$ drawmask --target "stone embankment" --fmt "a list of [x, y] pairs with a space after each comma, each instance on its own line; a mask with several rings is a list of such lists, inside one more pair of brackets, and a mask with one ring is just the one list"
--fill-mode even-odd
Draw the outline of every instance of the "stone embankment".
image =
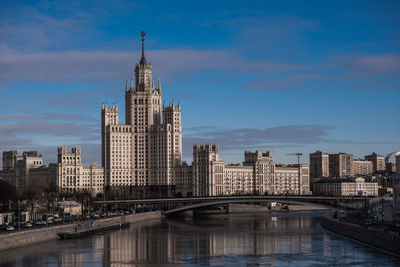
[[[78, 227], [77, 223], [70, 224], [60, 225], [37, 229], [27, 230], [29, 231], [14, 232], [6, 234], [2, 234], [0, 237], [0, 251], [39, 243], [59, 239], [58, 233], [62, 232], [66, 232], [73, 231]], [[141, 221], [151, 220], [155, 219], [159, 219], [164, 216], [160, 212], [156, 211], [154, 212], [141, 213], [135, 214], [115, 217], [95, 220], [91, 225], [91, 227], [102, 228], [107, 228], [115, 225], [119, 225], [127, 223], [133, 223]], [[83, 226], [85, 226], [85, 222], [82, 222]]]
[[325, 228], [330, 231], [368, 244], [372, 246], [386, 250], [400, 255], [400, 237], [398, 232], [392, 232], [370, 226], [362, 226], [355, 224], [344, 222], [334, 219], [328, 215], [327, 215], [322, 218], [321, 225]]

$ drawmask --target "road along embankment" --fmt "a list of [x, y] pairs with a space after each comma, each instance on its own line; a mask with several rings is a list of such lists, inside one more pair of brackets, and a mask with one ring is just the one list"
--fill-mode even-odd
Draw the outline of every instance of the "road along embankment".
[[[6, 250], [39, 243], [59, 239], [58, 233], [64, 232], [75, 231], [75, 228], [85, 226], [85, 224], [90, 222], [80, 222], [79, 225], [76, 223], [46, 227], [24, 231], [18, 232], [14, 232], [0, 235], [0, 251]], [[96, 220], [91, 223], [91, 227], [100, 229], [128, 223], [132, 223], [162, 218], [163, 216], [160, 212], [156, 211], [155, 212], [151, 212], [134, 214], [103, 219]]]
[[386, 250], [400, 255], [400, 238], [398, 233], [390, 232], [375, 228], [371, 227], [365, 227], [355, 224], [340, 221], [332, 218], [328, 214], [322, 218], [321, 225], [325, 228], [330, 231], [368, 244], [372, 246]]

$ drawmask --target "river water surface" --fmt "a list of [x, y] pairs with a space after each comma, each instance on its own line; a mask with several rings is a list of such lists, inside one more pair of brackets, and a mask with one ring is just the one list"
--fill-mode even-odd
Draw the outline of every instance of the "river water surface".
[[124, 229], [74, 240], [54, 241], [4, 252], [0, 253], [0, 266], [174, 266], [178, 265], [193, 266], [400, 266], [400, 258], [385, 252], [345, 238], [335, 234], [325, 231], [318, 223], [322, 213], [279, 213], [277, 214], [251, 214], [229, 215], [180, 219], [166, 219], [150, 221], [132, 225], [129, 229]]

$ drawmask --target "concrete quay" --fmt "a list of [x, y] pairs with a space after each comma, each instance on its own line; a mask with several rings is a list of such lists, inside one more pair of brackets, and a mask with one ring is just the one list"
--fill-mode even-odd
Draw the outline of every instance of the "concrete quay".
[[371, 246], [383, 249], [396, 254], [400, 255], [400, 238], [399, 233], [392, 232], [374, 228], [375, 227], [367, 227], [354, 224], [333, 219], [330, 215], [327, 215], [322, 218], [321, 225], [326, 229], [332, 232], [366, 243]]
[[[75, 223], [62, 225], [19, 232], [14, 232], [1, 235], [0, 246], [0, 251], [26, 246], [48, 241], [60, 239], [58, 233], [69, 232], [73, 232], [77, 229], [84, 227], [87, 227], [88, 222]], [[158, 211], [152, 212], [140, 213], [109, 218], [94, 220], [90, 227], [98, 229], [106, 228], [107, 229], [123, 224], [158, 219], [163, 217], [162, 213]]]

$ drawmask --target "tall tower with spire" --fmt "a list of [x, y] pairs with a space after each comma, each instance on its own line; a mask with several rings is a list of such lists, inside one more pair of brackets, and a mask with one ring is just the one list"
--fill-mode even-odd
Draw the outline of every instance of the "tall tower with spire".
[[141, 58], [139, 62], [139, 64], [136, 64], [135, 69], [135, 82], [137, 91], [147, 91], [151, 90], [153, 86], [152, 73], [152, 65], [147, 63], [147, 62], [144, 51], [145, 32], [143, 31], [141, 32], [142, 48], [142, 53]]
[[105, 169], [105, 176], [106, 186], [143, 186], [158, 185], [162, 186], [175, 185], [177, 181], [176, 174], [181, 165], [182, 143], [181, 110], [180, 105], [176, 105], [172, 102], [168, 106], [162, 105], [161, 90], [161, 82], [159, 78], [156, 88], [152, 77], [152, 66], [147, 60], [145, 54], [145, 32], [141, 31], [142, 48], [140, 61], [135, 65], [134, 74], [135, 72], [134, 83], [132, 77], [130, 81], [126, 80], [125, 91], [125, 125], [120, 125], [114, 118], [118, 118], [118, 112], [117, 108], [110, 113], [108, 108], [103, 106], [102, 117], [102, 147], [103, 165]]

